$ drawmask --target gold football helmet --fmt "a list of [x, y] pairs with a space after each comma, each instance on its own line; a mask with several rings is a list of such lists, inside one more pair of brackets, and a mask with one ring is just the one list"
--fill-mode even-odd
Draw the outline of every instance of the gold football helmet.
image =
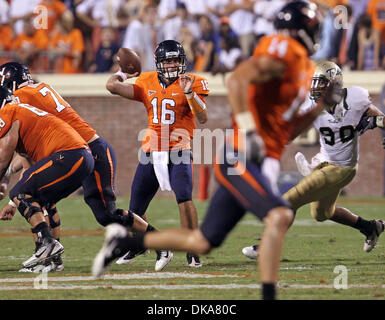
[[338, 65], [331, 61], [321, 61], [317, 63], [315, 72], [312, 79], [310, 94], [311, 99], [315, 100], [315, 102], [319, 98], [323, 91], [331, 81], [336, 82], [342, 89], [343, 83], [343, 78], [341, 69]]

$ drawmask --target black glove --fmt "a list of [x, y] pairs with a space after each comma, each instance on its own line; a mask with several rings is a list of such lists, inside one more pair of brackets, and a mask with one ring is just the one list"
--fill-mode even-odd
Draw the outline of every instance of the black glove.
[[256, 164], [261, 164], [266, 155], [264, 143], [262, 139], [258, 134], [256, 131], [250, 131], [246, 133], [246, 160], [252, 162]]
[[377, 127], [376, 122], [376, 117], [374, 116], [363, 116], [358, 124], [356, 128], [356, 132], [357, 130], [360, 136], [361, 135], [368, 130], [369, 130], [373, 129]]

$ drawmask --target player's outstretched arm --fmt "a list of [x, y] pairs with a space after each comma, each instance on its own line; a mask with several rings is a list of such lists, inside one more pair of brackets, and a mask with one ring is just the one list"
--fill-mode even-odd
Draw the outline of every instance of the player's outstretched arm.
[[8, 132], [0, 139], [0, 179], [2, 179], [12, 159], [14, 152], [16, 148], [19, 137], [19, 122], [15, 121], [12, 125]]
[[106, 84], [106, 89], [111, 93], [117, 95], [119, 95], [128, 99], [134, 99], [134, 87], [132, 84], [126, 83], [124, 81], [130, 78], [136, 77], [138, 74], [138, 72], [131, 74], [124, 73], [120, 71], [118, 71], [118, 72], [111, 76], [108, 80]]
[[0, 200], [2, 200], [3, 199], [8, 188], [9, 180], [10, 182], [10, 177], [15, 173], [19, 172], [24, 167], [23, 162], [24, 157], [21, 156], [15, 152], [12, 159], [3, 177], [0, 181]]
[[359, 133], [360, 136], [368, 130], [371, 130], [378, 127], [384, 130], [385, 130], [385, 116], [377, 107], [372, 104], [371, 103], [368, 107], [368, 108], [360, 120], [360, 121], [357, 126], [356, 129]]

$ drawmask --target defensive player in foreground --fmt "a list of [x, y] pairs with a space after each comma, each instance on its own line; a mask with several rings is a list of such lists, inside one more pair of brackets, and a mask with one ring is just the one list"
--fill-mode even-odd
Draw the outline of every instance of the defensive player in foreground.
[[[62, 253], [64, 249], [60, 242], [54, 239], [44, 217], [42, 207], [51, 208], [60, 200], [66, 197], [80, 187], [83, 180], [92, 173], [94, 161], [88, 146], [82, 137], [69, 125], [52, 115], [44, 111], [27, 104], [18, 104], [13, 96], [12, 91], [4, 87], [0, 87], [0, 121], [1, 125], [0, 136], [0, 179], [3, 177], [15, 152], [27, 155], [34, 163], [29, 169], [24, 172], [22, 177], [9, 192], [10, 200], [10, 205], [17, 209], [31, 226], [32, 233], [36, 235], [37, 240], [35, 253], [28, 259], [22, 263], [22, 267], [29, 268], [49, 261]], [[1, 213], [0, 219], [11, 219], [15, 211]]]
[[[88, 144], [95, 160], [95, 165], [92, 174], [84, 180], [82, 184], [85, 202], [89, 205], [98, 223], [104, 226], [114, 222], [129, 227], [133, 230], [142, 232], [156, 230], [141, 218], [130, 211], [116, 208], [116, 199], [114, 188], [117, 161], [113, 148], [106, 140], [99, 136], [93, 128], [85, 121], [79, 115], [61, 95], [49, 85], [43, 82], [35, 83], [27, 66], [14, 62], [10, 62], [0, 66], [0, 84], [11, 89], [19, 102], [28, 104], [50, 113], [69, 124]], [[60, 236], [60, 220], [58, 212], [54, 205], [46, 209], [53, 235], [58, 241]], [[30, 165], [27, 160], [17, 157], [11, 164], [7, 173], [15, 173], [21, 169], [27, 170]], [[62, 260], [58, 256], [49, 267], [45, 266], [44, 270], [55, 271], [63, 268]], [[39, 265], [32, 268], [25, 268], [21, 271], [30, 272], [40, 271], [43, 266]], [[14, 214], [15, 208], [7, 204], [3, 211]]]
[[[286, 192], [283, 196], [291, 205], [294, 212], [304, 205], [310, 203], [311, 216], [319, 222], [330, 220], [356, 229], [366, 236], [363, 248], [364, 252], [370, 252], [376, 245], [379, 236], [384, 230], [384, 222], [380, 219], [368, 221], [344, 208], [335, 205], [341, 190], [351, 182], [355, 176], [358, 168], [359, 152], [359, 137], [365, 130], [375, 127], [377, 122], [379, 127], [384, 127], [383, 122], [384, 116], [380, 110], [372, 104], [367, 90], [361, 87], [355, 86], [343, 88], [343, 77], [341, 69], [334, 63], [330, 61], [323, 61], [318, 63], [313, 78], [309, 98], [301, 108], [305, 112], [315, 107], [318, 100], [329, 83], [333, 82], [342, 89], [341, 101], [327, 107], [313, 123], [314, 127], [319, 133], [321, 150], [312, 160], [310, 165], [301, 153], [297, 153], [296, 162], [300, 173], [305, 176], [297, 185]], [[258, 258], [258, 245], [253, 245], [242, 249], [243, 254], [252, 259]]]
[[[280, 257], [285, 234], [294, 217], [293, 213], [288, 202], [279, 196], [277, 185], [280, 158], [286, 143], [308, 127], [323, 109], [324, 104], [338, 99], [331, 85], [318, 101], [318, 106], [305, 114], [299, 115], [296, 110], [304, 100], [311, 82], [314, 66], [308, 56], [314, 52], [319, 26], [318, 11], [315, 5], [307, 2], [295, 1], [287, 5], [278, 13], [275, 23], [278, 33], [261, 39], [254, 52], [254, 56], [237, 67], [227, 82], [229, 101], [235, 117], [235, 138], [226, 145], [224, 161], [215, 165], [215, 174], [220, 185], [212, 199], [205, 217], [199, 229], [195, 230], [177, 229], [133, 237], [128, 236], [125, 228], [115, 224], [107, 227], [105, 244], [95, 259], [92, 271], [94, 276], [101, 276], [107, 265], [127, 249], [160, 248], [194, 252], [204, 254], [221, 245], [225, 238], [247, 211], [251, 212], [266, 224], [261, 244], [259, 263], [263, 299], [275, 299]], [[237, 136], [245, 139], [246, 145], [238, 144]], [[245, 147], [246, 161], [236, 157], [243, 153]]]
[[[192, 229], [198, 229], [198, 221], [196, 209], [192, 200], [192, 155], [190, 142], [193, 137], [193, 131], [196, 127], [195, 118], [202, 124], [206, 122], [208, 117], [204, 98], [209, 94], [207, 80], [198, 76], [186, 75], [186, 56], [182, 45], [173, 40], [167, 40], [160, 43], [155, 50], [156, 71], [142, 73], [136, 80], [135, 84], [124, 83], [123, 81], [137, 75], [118, 72], [109, 79], [106, 86], [111, 93], [119, 95], [125, 98], [141, 102], [145, 105], [147, 112], [149, 125], [143, 139], [139, 162], [132, 184], [130, 210], [141, 216], [147, 221], [146, 211], [158, 189], [174, 191], [179, 208], [181, 228]], [[174, 254], [170, 251], [157, 251], [158, 257], [155, 269], [161, 271], [171, 260]], [[130, 250], [116, 262], [120, 264], [128, 264], [138, 255], [146, 250], [134, 251]], [[202, 265], [198, 256], [188, 252], [186, 256], [189, 267], [198, 267]]]

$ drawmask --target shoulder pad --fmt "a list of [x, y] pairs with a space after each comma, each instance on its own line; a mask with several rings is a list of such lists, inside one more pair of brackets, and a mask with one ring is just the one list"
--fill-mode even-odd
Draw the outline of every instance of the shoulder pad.
[[156, 78], [157, 80], [157, 72], [155, 71], [150, 71], [148, 72], [142, 72], [137, 78], [136, 77], [135, 84], [137, 84], [141, 82], [151, 82], [155, 81]]
[[358, 86], [352, 86], [348, 88], [347, 89], [346, 102], [349, 108], [352, 108], [356, 110], [360, 110], [365, 111], [367, 108], [371, 103], [371, 101], [368, 90]]

